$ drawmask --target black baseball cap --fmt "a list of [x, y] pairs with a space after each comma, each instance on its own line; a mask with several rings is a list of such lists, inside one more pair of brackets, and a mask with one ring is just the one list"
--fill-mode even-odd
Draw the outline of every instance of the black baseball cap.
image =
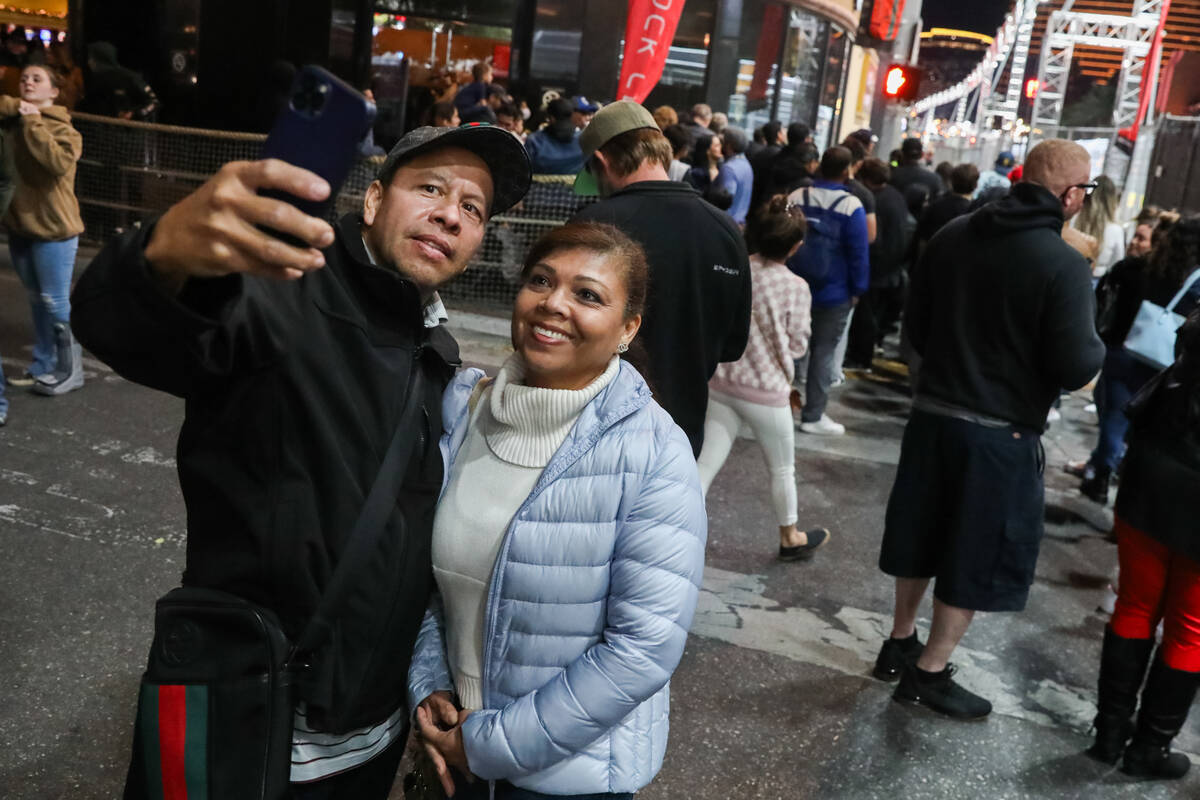
[[473, 122], [454, 128], [419, 127], [409, 132], [394, 145], [375, 177], [386, 185], [399, 168], [419, 155], [445, 147], [460, 147], [477, 155], [485, 162], [492, 176], [494, 193], [489, 215], [501, 213], [509, 209], [524, 197], [531, 183], [531, 167], [525, 148], [513, 134], [489, 123]]

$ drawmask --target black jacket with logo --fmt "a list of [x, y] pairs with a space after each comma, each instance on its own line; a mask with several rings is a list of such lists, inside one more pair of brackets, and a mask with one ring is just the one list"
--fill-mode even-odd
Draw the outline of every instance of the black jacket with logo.
[[355, 214], [338, 222], [336, 242], [324, 251], [327, 266], [291, 283], [240, 275], [190, 281], [178, 299], [169, 298], [153, 284], [143, 252], [151, 227], [115, 239], [92, 261], [73, 293], [72, 325], [82, 343], [126, 378], [185, 399], [187, 408], [177, 447], [179, 479], [187, 510], [187, 561], [182, 583], [234, 593], [275, 611], [289, 637], [297, 637], [313, 613], [344, 548], [399, 421], [414, 366], [423, 370], [425, 395], [414, 452], [385, 533], [340, 618], [332, 643], [315, 659], [306, 699], [323, 729], [336, 732], [381, 721], [402, 705], [410, 656], [431, 587], [430, 536], [443, 468], [439, 450], [441, 394], [458, 364], [457, 344], [443, 328], [425, 329], [419, 291], [396, 272], [370, 265]]
[[1062, 389], [1079, 389], [1099, 372], [1105, 349], [1094, 328], [1095, 305], [1087, 262], [1062, 240], [1063, 213], [1061, 203], [1049, 190], [1031, 183], [1018, 183], [1009, 195], [967, 216], [954, 219], [933, 237], [914, 269], [905, 323], [911, 342], [923, 359], [916, 392], [969, 410], [1042, 431], [1049, 408]]
[[748, 254], [740, 231], [729, 216], [703, 200], [691, 186], [669, 181], [643, 181], [628, 186], [600, 202], [584, 208], [573, 220], [609, 223], [620, 229], [645, 249], [650, 271], [649, 291], [639, 339], [649, 356], [648, 373], [657, 400], [688, 436], [697, 456], [701, 449], [707, 402], [707, 384], [719, 363], [739, 360], [747, 344], [751, 305], [751, 287]]

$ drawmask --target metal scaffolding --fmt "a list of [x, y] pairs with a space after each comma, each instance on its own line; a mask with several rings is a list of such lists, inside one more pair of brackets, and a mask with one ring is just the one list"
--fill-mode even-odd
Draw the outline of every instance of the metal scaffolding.
[[1039, 89], [1035, 102], [1032, 118], [1033, 126], [1058, 126], [1061, 121], [1075, 45], [1086, 45], [1124, 49], [1122, 65], [1113, 112], [1113, 125], [1120, 129], [1133, 125], [1138, 115], [1142, 80], [1146, 64], [1164, 9], [1164, 0], [1135, 0], [1131, 15], [1127, 16], [1089, 13], [1062, 10], [1051, 13], [1043, 43], [1038, 75]]

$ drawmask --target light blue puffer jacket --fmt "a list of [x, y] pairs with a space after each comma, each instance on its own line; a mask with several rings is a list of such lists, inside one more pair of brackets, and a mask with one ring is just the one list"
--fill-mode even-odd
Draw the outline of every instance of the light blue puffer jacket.
[[[687, 436], [655, 402], [639, 373], [623, 361], [618, 375], [586, 407], [508, 527], [494, 567], [486, 607], [483, 688], [485, 708], [470, 714], [462, 728], [471, 773], [488, 780], [505, 779], [520, 787], [549, 794], [633, 792], [648, 784], [661, 768], [668, 732], [669, 678], [682, 656], [702, 578], [707, 521], [695, 462]], [[445, 646], [441, 599], [435, 594], [422, 626], [409, 674], [410, 709], [436, 690], [454, 691]], [[447, 475], [466, 435], [469, 393], [484, 373], [469, 369], [459, 374], [444, 394], [442, 451]]]

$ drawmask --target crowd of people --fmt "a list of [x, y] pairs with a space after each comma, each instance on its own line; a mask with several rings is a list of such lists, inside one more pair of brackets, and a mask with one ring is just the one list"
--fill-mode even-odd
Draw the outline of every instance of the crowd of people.
[[[297, 641], [340, 572], [361, 512], [382, 480], [398, 487], [380, 525], [375, 557], [354, 576], [348, 610], [326, 623], [337, 635], [306, 652], [286, 770], [293, 798], [387, 797], [412, 727], [421, 755], [414, 777], [465, 799], [630, 798], [658, 773], [666, 747], [670, 678], [681, 658], [702, 580], [707, 524], [704, 499], [742, 427], [750, 428], [767, 464], [780, 561], [806, 561], [834, 537], [798, 507], [795, 435], [845, 435], [826, 408], [845, 367], [871, 370], [886, 338], [898, 331], [914, 394], [877, 559], [894, 584], [893, 622], [872, 673], [897, 684], [893, 697], [960, 720], [986, 717], [992, 704], [955, 680], [951, 656], [978, 612], [1019, 612], [1027, 603], [1043, 531], [1043, 432], [1060, 393], [1095, 384], [1101, 442], [1078, 471], [1083, 494], [1101, 502], [1119, 471], [1115, 526], [1121, 570], [1116, 607], [1103, 641], [1093, 756], [1141, 777], [1181, 777], [1188, 759], [1169, 750], [1200, 683], [1200, 559], [1195, 534], [1200, 461], [1200, 221], [1147, 208], [1126, 245], [1108, 179], [1094, 178], [1088, 151], [1063, 139], [1039, 142], [1018, 166], [1006, 151], [984, 175], [971, 163], [928, 168], [922, 141], [908, 137], [887, 161], [875, 156], [876, 136], [863, 129], [821, 152], [803, 122], [742, 131], [701, 103], [686, 112], [621, 100], [601, 107], [582, 97], [547, 97], [543, 125], [526, 131], [526, 116], [482, 65], [388, 151], [358, 210], [329, 225], [262, 191], [321, 201], [331, 190], [318, 176], [279, 162], [234, 162], [155, 220], [109, 241], [67, 297], [80, 223], [70, 184], [80, 147], [52, 72], [36, 64], [22, 71], [21, 98], [0, 102], [4, 144], [17, 164], [6, 221], [14, 264], [29, 290], [36, 346], [23, 380], [50, 396], [82, 386], [79, 340], [126, 378], [187, 400], [177, 457], [189, 528], [185, 584], [230, 593], [271, 612], [285, 637]], [[471, 264], [491, 218], [523, 200], [537, 171], [574, 176], [574, 192], [599, 198], [528, 249], [511, 313], [512, 353], [493, 378], [462, 367], [438, 291]], [[1149, 365], [1131, 339], [1146, 304], [1190, 317], [1165, 364]], [[125, 798], [157, 796], [156, 717], [139, 714]], [[244, 747], [246, 732], [224, 718], [210, 721], [212, 747]], [[932, 584], [933, 621], [923, 643], [915, 622]], [[283, 244], [258, 226], [266, 221], [297, 244]]]

